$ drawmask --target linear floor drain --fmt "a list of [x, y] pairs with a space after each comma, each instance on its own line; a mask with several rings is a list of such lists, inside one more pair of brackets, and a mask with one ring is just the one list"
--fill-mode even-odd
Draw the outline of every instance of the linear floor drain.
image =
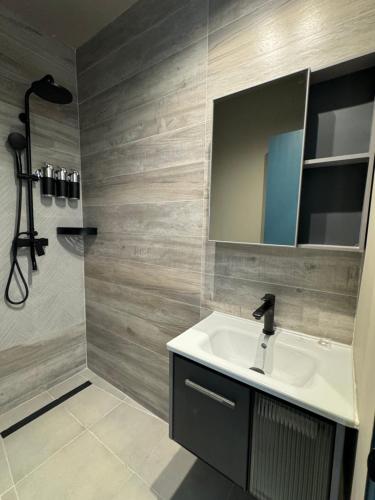
[[64, 402], [86, 388], [93, 384], [89, 381], [87, 381], [61, 396], [57, 399], [37, 410], [31, 414], [12, 425], [0, 433], [1, 437], [5, 438], [31, 422]]

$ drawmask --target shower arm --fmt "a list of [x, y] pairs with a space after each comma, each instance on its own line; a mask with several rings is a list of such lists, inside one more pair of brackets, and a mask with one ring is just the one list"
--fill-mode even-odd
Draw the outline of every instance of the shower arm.
[[18, 116], [25, 126], [26, 144], [26, 174], [20, 173], [19, 177], [27, 181], [27, 186], [28, 231], [28, 239], [20, 238], [18, 241], [17, 246], [22, 247], [30, 247], [30, 255], [33, 272], [38, 269], [36, 260], [35, 249], [38, 255], [43, 255], [44, 251], [43, 246], [48, 246], [48, 239], [42, 238], [34, 238], [39, 234], [35, 231], [34, 220], [33, 193], [33, 182], [39, 180], [38, 176], [34, 175], [32, 171], [31, 144], [30, 111], [30, 97], [33, 92], [31, 87], [25, 94], [25, 111]]

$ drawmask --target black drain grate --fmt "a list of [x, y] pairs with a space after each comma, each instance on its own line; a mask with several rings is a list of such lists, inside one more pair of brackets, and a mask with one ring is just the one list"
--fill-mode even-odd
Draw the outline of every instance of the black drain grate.
[[49, 411], [53, 409], [75, 395], [86, 388], [93, 384], [89, 381], [87, 381], [61, 396], [57, 399], [37, 410], [31, 414], [11, 426], [0, 433], [1, 437], [5, 438]]

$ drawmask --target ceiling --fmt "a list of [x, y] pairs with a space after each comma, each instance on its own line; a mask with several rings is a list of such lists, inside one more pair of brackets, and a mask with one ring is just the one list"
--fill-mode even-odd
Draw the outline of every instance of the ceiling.
[[69, 46], [75, 48], [80, 46], [113, 20], [135, 3], [138, 0], [0, 0], [0, 3], [27, 23], [41, 32], [59, 40]]

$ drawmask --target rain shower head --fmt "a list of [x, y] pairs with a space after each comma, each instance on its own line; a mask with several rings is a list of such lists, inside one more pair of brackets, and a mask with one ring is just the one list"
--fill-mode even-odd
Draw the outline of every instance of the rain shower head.
[[19, 152], [23, 151], [26, 147], [26, 138], [22, 134], [15, 132], [8, 135], [8, 142], [11, 147], [15, 152]]
[[70, 91], [54, 82], [54, 78], [50, 75], [47, 75], [39, 80], [33, 82], [31, 86], [30, 91], [38, 96], [43, 99], [53, 103], [60, 104], [67, 104], [72, 103], [73, 97]]

